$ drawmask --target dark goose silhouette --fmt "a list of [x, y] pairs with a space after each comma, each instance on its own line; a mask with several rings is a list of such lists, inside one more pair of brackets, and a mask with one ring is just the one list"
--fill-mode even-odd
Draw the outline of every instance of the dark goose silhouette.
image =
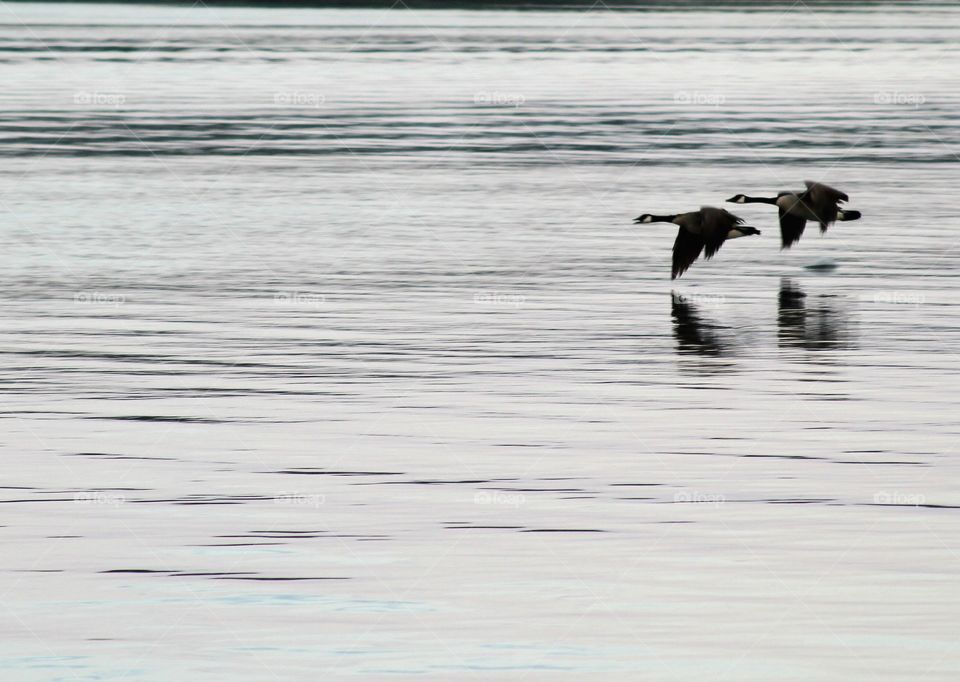
[[726, 201], [733, 203], [764, 203], [778, 206], [783, 250], [789, 248], [800, 239], [808, 220], [819, 222], [821, 234], [827, 231], [828, 227], [836, 221], [850, 221], [859, 219], [862, 214], [858, 211], [840, 208], [838, 204], [849, 201], [848, 194], [824, 184], [805, 180], [806, 190], [801, 192], [779, 192], [776, 198], [752, 197], [739, 193]]
[[673, 249], [671, 279], [677, 279], [696, 261], [703, 251], [705, 259], [710, 259], [717, 253], [726, 240], [761, 233], [756, 228], [745, 225], [743, 219], [721, 208], [705, 206], [698, 211], [669, 215], [660, 215], [644, 214], [635, 219], [634, 223], [670, 222], [679, 226]]

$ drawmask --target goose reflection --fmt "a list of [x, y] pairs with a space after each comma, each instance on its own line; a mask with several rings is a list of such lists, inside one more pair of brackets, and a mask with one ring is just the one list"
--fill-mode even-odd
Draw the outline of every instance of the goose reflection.
[[691, 353], [709, 357], [722, 357], [729, 354], [729, 346], [716, 331], [718, 326], [703, 322], [695, 305], [686, 296], [671, 291], [673, 329], [675, 338], [677, 342], [677, 351], [682, 354]]
[[778, 303], [778, 340], [781, 348], [802, 348], [808, 350], [818, 350], [848, 348], [852, 346], [849, 328], [850, 321], [848, 315], [827, 297], [819, 296], [812, 305], [808, 305], [807, 296], [802, 289], [788, 278], [781, 279]]

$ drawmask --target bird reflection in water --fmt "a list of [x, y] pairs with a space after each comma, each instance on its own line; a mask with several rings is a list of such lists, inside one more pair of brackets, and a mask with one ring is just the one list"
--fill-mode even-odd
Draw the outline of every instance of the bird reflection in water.
[[849, 316], [844, 310], [840, 309], [827, 297], [821, 296], [817, 297], [814, 304], [808, 305], [807, 295], [794, 283], [788, 278], [782, 278], [780, 287], [778, 303], [778, 341], [781, 348], [802, 348], [808, 350], [840, 349], [852, 347]]
[[679, 354], [695, 354], [707, 357], [719, 358], [729, 355], [730, 344], [725, 341], [717, 325], [709, 323], [703, 321], [696, 306], [685, 296], [675, 292], [671, 292], [673, 329]]

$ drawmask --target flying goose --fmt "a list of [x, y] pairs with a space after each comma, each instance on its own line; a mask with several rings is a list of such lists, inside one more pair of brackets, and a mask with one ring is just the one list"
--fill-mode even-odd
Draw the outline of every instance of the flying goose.
[[834, 221], [850, 221], [859, 219], [862, 214], [857, 210], [841, 210], [838, 204], [849, 200], [845, 193], [824, 184], [805, 180], [806, 190], [802, 192], [779, 192], [776, 198], [750, 197], [740, 193], [726, 201], [733, 203], [764, 203], [778, 206], [783, 250], [789, 248], [801, 238], [807, 220], [817, 221], [820, 225], [821, 233], [825, 232]]
[[712, 258], [726, 240], [751, 235], [759, 235], [760, 231], [753, 227], [744, 225], [744, 220], [721, 208], [705, 206], [698, 211], [669, 215], [660, 215], [644, 214], [635, 219], [634, 223], [670, 222], [680, 226], [673, 248], [672, 271], [671, 280], [680, 277], [697, 259], [703, 250], [706, 259]]

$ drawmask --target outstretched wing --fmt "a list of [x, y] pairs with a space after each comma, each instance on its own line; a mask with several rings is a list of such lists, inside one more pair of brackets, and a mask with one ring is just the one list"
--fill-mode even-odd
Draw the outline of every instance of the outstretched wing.
[[804, 230], [806, 222], [805, 218], [788, 213], [781, 206], [779, 209], [779, 219], [781, 231], [782, 243], [782, 249], [788, 249], [799, 240]]
[[825, 232], [830, 224], [836, 221], [838, 212], [838, 203], [848, 201], [848, 195], [836, 189], [823, 184], [810, 181], [805, 181], [807, 188], [803, 198], [816, 215], [820, 226], [821, 233]]
[[694, 234], [680, 226], [673, 248], [672, 271], [671, 279], [675, 279], [680, 276], [696, 261], [704, 247], [704, 241], [702, 237]]
[[847, 194], [830, 186], [812, 181], [807, 180], [805, 183], [808, 195], [814, 205], [827, 204], [835, 204], [838, 202], [847, 202], [849, 198]]
[[705, 245], [705, 258], [709, 259], [718, 252], [725, 240], [731, 228], [743, 223], [743, 219], [725, 210], [726, 209], [705, 206], [701, 208], [702, 224], [702, 234]]

